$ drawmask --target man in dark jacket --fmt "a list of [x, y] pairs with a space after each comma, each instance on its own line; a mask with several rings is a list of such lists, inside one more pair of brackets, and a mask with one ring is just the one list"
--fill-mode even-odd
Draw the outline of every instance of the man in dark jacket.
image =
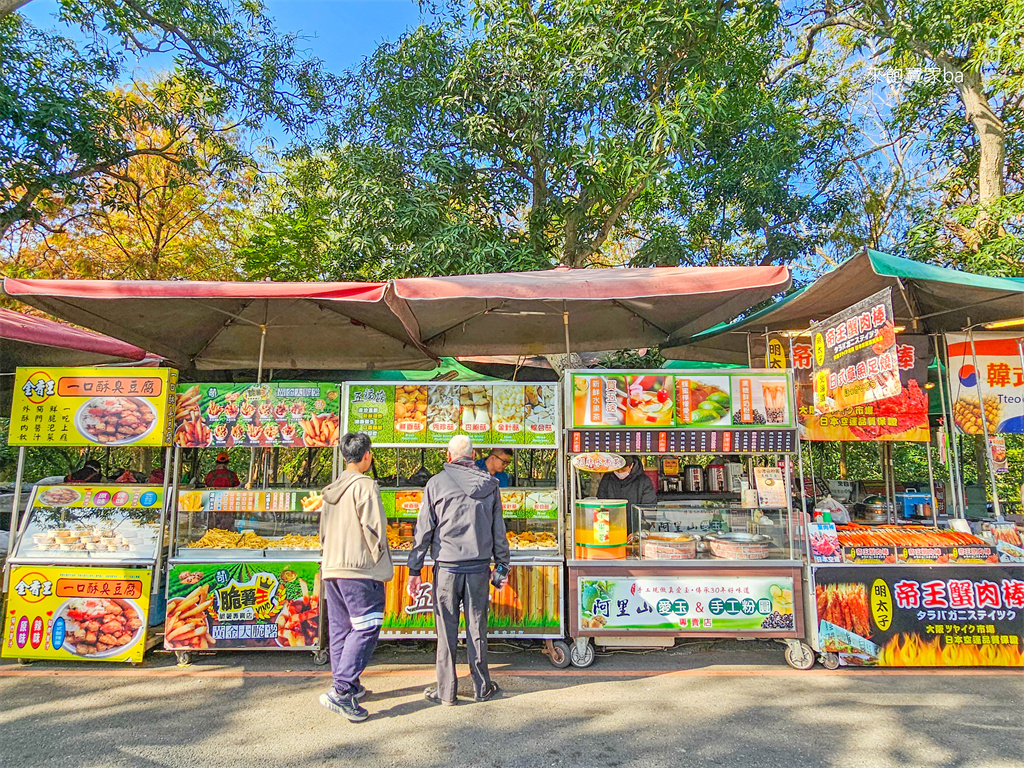
[[644, 471], [640, 459], [635, 456], [627, 456], [625, 466], [620, 470], [605, 474], [598, 487], [597, 497], [603, 499], [624, 499], [629, 502], [627, 510], [628, 520], [633, 521], [635, 505], [652, 505], [657, 503], [656, 491], [650, 479]]
[[491, 559], [503, 576], [501, 587], [507, 580], [510, 558], [497, 480], [474, 465], [472, 440], [465, 436], [455, 436], [448, 443], [448, 460], [442, 472], [430, 479], [424, 490], [417, 521], [413, 546], [407, 561], [410, 576], [406, 590], [415, 598], [423, 587], [420, 576], [425, 557], [429, 553], [434, 563], [433, 599], [436, 629], [438, 638], [436, 659], [437, 685], [426, 689], [425, 698], [433, 703], [452, 705], [457, 703], [457, 682], [455, 658], [459, 627], [460, 606], [466, 618], [468, 658], [477, 701], [489, 700], [498, 692], [498, 686], [490, 680], [486, 657]]

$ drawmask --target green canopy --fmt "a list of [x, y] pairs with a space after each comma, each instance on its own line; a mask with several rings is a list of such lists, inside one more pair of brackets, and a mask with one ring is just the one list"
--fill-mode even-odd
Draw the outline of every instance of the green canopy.
[[[906, 331], [927, 334], [961, 330], [968, 325], [1024, 316], [1024, 280], [985, 276], [927, 264], [867, 249], [844, 262], [812, 283], [764, 309], [729, 323], [723, 323], [687, 338], [671, 338], [661, 351], [667, 357], [745, 364], [748, 359], [748, 335], [756, 333], [758, 340], [766, 331], [803, 331], [816, 321], [822, 320], [887, 287], [892, 289], [893, 306], [897, 322], [906, 327]], [[763, 339], [750, 347], [755, 355], [763, 354]]]
[[429, 370], [402, 370], [338, 371], [336, 377], [340, 381], [402, 381], [456, 380], [465, 381], [492, 380], [494, 379], [471, 370], [453, 358], [443, 357], [436, 368]]

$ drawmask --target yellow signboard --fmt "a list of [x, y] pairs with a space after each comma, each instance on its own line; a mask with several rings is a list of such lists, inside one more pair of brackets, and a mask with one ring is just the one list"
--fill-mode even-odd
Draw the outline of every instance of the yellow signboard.
[[173, 430], [173, 408], [178, 374], [176, 370], [163, 368], [49, 368], [21, 367], [16, 371], [9, 438], [9, 445], [28, 446], [165, 446], [170, 444]]
[[72, 660], [126, 661], [141, 662], [144, 652], [152, 573], [147, 569], [94, 568], [25, 565], [12, 567], [5, 619], [1, 656], [8, 658]]

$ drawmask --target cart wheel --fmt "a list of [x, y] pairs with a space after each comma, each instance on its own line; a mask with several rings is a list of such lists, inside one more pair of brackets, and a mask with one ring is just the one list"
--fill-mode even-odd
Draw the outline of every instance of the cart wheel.
[[824, 667], [829, 670], [836, 670], [840, 665], [838, 654], [831, 652], [826, 652], [821, 655], [820, 660]]
[[794, 669], [805, 671], [813, 668], [815, 661], [815, 655], [812, 649], [805, 643], [799, 642], [797, 643], [787, 644], [785, 655], [786, 662]]
[[321, 666], [327, 664], [329, 661], [329, 653], [327, 649], [321, 649], [313, 652], [313, 661], [315, 665]]
[[570, 661], [573, 666], [580, 668], [586, 668], [593, 664], [595, 657], [595, 653], [593, 645], [585, 638], [578, 638], [570, 648]]
[[176, 651], [177, 662], [179, 666], [186, 666], [190, 664], [192, 659], [192, 654], [188, 651]]
[[563, 669], [569, 666], [572, 662], [570, 656], [570, 649], [568, 644], [561, 640], [556, 640], [551, 643], [548, 657], [551, 664], [558, 669]]

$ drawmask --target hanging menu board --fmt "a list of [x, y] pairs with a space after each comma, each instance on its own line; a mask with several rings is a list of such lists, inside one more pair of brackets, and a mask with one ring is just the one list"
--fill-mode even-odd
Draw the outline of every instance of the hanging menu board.
[[571, 374], [572, 388], [572, 423], [574, 428], [587, 429], [657, 430], [674, 427], [690, 430], [710, 430], [754, 428], [765, 429], [793, 428], [795, 424], [791, 406], [792, 383], [788, 375], [780, 372], [747, 370], [723, 372], [695, 371], [654, 371], [591, 371]]
[[454, 436], [460, 434], [470, 436], [476, 446], [554, 447], [558, 428], [557, 415], [557, 389], [555, 384], [509, 382], [423, 382], [355, 382], [347, 384], [344, 410], [346, 430], [368, 433], [375, 446], [443, 446]]
[[176, 445], [187, 448], [206, 447], [224, 448], [237, 447], [329, 447], [339, 444], [339, 388], [336, 384], [300, 382], [275, 382], [259, 384], [191, 384], [178, 387], [176, 408], [174, 441]]
[[178, 374], [175, 370], [164, 368], [26, 368], [16, 369], [8, 443], [13, 446], [163, 446], [170, 444], [172, 404]]

